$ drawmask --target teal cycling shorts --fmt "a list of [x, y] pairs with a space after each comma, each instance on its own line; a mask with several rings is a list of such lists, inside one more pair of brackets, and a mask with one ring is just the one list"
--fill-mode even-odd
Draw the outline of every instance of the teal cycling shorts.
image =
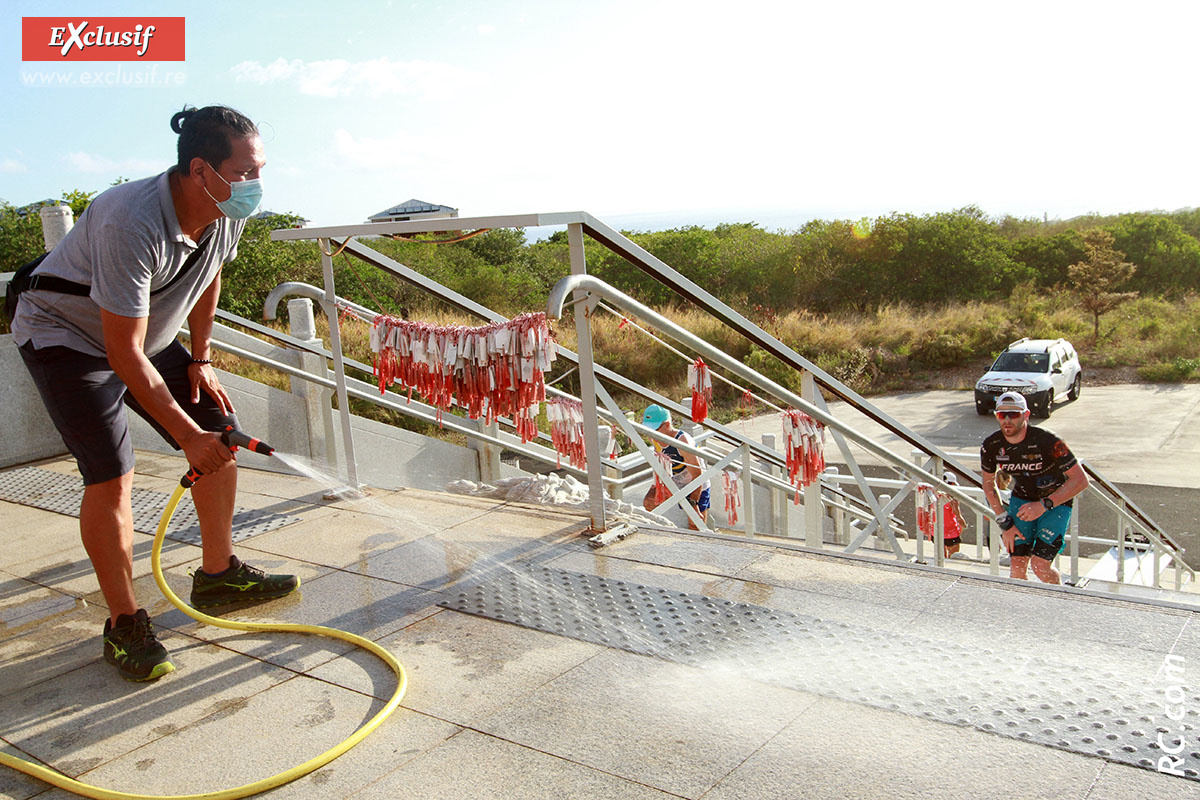
[[1041, 501], [1027, 501], [1014, 496], [1010, 498], [1008, 512], [1015, 523], [1017, 533], [1011, 555], [1015, 557], [1026, 557], [1033, 556], [1050, 561], [1062, 551], [1071, 516], [1071, 506], [1057, 506], [1045, 512], [1034, 521], [1026, 521], [1019, 518], [1016, 512], [1028, 502], [1040, 503]]

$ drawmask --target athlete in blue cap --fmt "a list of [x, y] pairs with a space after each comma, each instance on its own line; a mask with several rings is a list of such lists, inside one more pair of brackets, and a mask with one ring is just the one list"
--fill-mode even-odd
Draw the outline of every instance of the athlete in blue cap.
[[[681, 488], [700, 476], [705, 467], [705, 462], [690, 452], [682, 452], [673, 445], [653, 440], [655, 450], [668, 454], [672, 463], [672, 477], [677, 488]], [[689, 446], [694, 446], [695, 442], [688, 434], [673, 427], [670, 413], [660, 405], [651, 404], [644, 411], [642, 424]], [[702, 520], [707, 520], [707, 511], [711, 504], [710, 483], [706, 481], [686, 497], [688, 502], [698, 513]], [[644, 497], [643, 505], [649, 512], [655, 508], [655, 489], [652, 484]], [[690, 529], [698, 529], [689, 517], [688, 524]]]

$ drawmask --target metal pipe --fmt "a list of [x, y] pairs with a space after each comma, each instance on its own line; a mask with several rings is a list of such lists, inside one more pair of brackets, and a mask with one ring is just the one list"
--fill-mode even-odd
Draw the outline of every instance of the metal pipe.
[[600, 295], [627, 313], [634, 314], [688, 347], [698, 352], [710, 362], [721, 366], [748, 382], [755, 384], [786, 404], [804, 411], [827, 426], [837, 430], [867, 450], [912, 474], [919, 476], [976, 509], [991, 515], [991, 510], [969, 497], [959, 489], [948, 484], [939, 476], [934, 475], [896, 455], [856, 430], [846, 425], [789, 390], [768, 379], [637, 301], [591, 275], [573, 275], [561, 279], [552, 290], [547, 305], [549, 317], [559, 320], [568, 294], [581, 290]]
[[[303, 282], [286, 282], [278, 285], [269, 292], [263, 303], [263, 316], [264, 320], [272, 321], [276, 319], [278, 307], [285, 297], [292, 296], [306, 297], [319, 302], [323, 305], [331, 299], [325, 291], [319, 288]], [[368, 318], [374, 318], [378, 313], [356, 303], [334, 295], [332, 299], [335, 306], [345, 307]]]

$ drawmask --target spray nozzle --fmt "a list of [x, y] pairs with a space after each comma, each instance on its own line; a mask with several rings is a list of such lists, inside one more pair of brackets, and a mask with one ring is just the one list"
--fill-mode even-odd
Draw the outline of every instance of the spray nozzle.
[[[221, 435], [223, 443], [232, 450], [238, 447], [242, 447], [264, 455], [270, 456], [274, 454], [274, 448], [264, 442], [236, 429], [232, 426], [227, 426]], [[185, 488], [191, 488], [204, 474], [192, 465], [179, 483]]]
[[232, 449], [234, 447], [242, 447], [267, 456], [273, 455], [274, 448], [262, 441], [232, 427], [228, 425], [222, 435], [223, 442]]
[[203, 474], [199, 470], [194, 467], [190, 467], [186, 474], [180, 479], [180, 485], [189, 489], [196, 483]]

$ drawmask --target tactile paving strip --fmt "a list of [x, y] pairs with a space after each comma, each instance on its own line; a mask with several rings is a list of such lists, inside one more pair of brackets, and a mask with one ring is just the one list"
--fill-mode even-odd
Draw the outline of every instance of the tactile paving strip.
[[[28, 467], [0, 473], [0, 499], [72, 516], [78, 516], [83, 493], [83, 485], [77, 476]], [[233, 518], [233, 541], [238, 542], [298, 521], [298, 517], [260, 510], [236, 508]], [[142, 533], [155, 534], [170, 494], [135, 487], [132, 491], [132, 505], [134, 529]], [[185, 496], [179, 504], [164, 537], [177, 541], [194, 544], [200, 544], [199, 524], [190, 496]]]
[[460, 587], [455, 597], [441, 604], [450, 609], [699, 667], [733, 669], [749, 678], [1154, 770], [1164, 754], [1159, 738], [1173, 751], [1181, 734], [1187, 744], [1172, 767], [1192, 780], [1200, 780], [1200, 746], [1192, 719], [1200, 705], [1200, 695], [1189, 694], [1181, 706], [1192, 710], [1184, 722], [1164, 718], [1164, 685], [1151, 676], [1124, 674], [1109, 668], [1038, 657], [1013, 660], [1011, 654], [827, 620], [741, 603], [527, 564], [495, 579]]

